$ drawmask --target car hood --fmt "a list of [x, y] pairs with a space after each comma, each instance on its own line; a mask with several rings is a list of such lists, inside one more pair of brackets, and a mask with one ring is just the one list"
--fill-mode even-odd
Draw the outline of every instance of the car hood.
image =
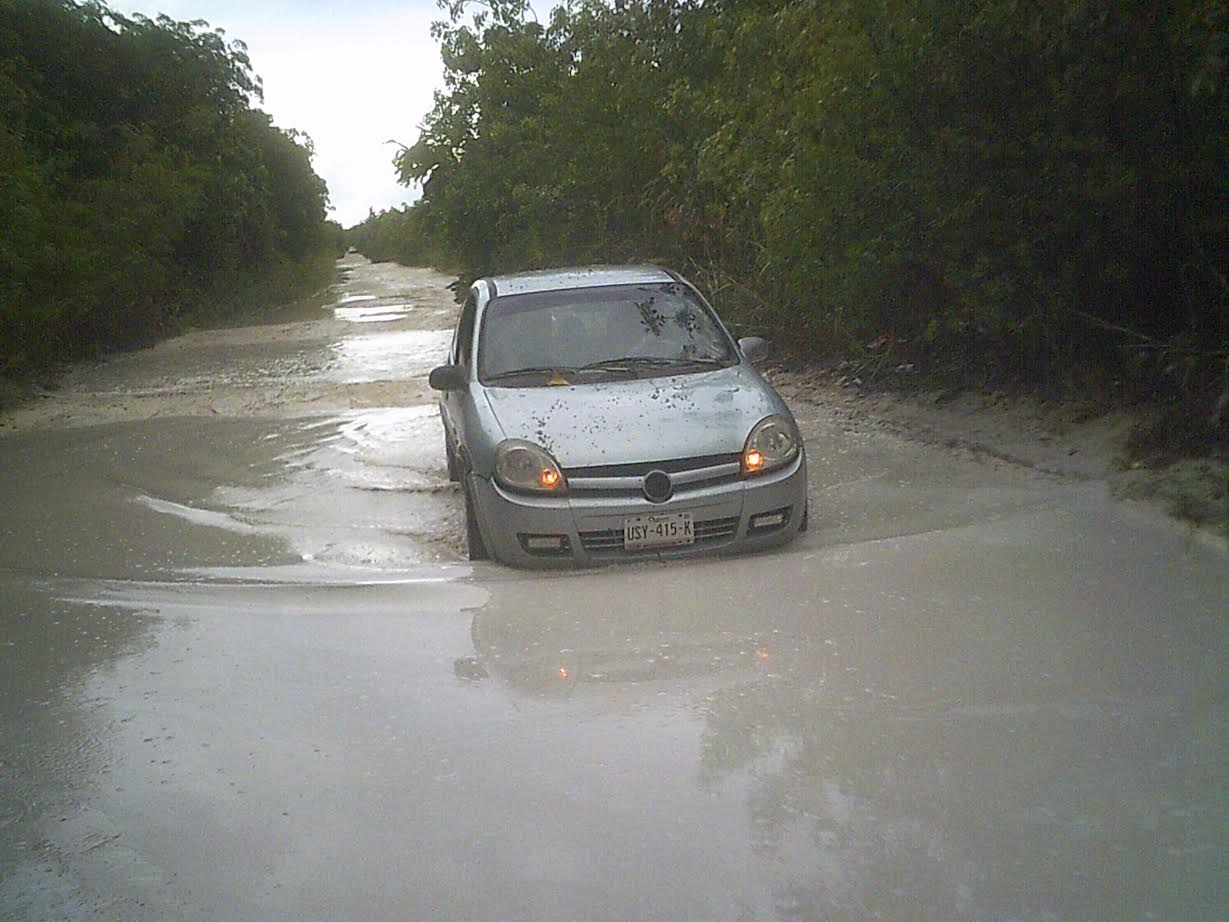
[[741, 365], [713, 372], [594, 384], [528, 388], [492, 388], [485, 390], [487, 402], [506, 438], [522, 438], [544, 446], [564, 468], [646, 462], [740, 452], [752, 425], [769, 414], [788, 412], [755, 372]]

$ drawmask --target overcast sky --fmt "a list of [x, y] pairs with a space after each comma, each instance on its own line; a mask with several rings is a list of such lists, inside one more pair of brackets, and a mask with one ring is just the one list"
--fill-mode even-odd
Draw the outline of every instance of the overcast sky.
[[178, 21], [202, 20], [224, 29], [227, 41], [240, 40], [247, 44], [253, 71], [263, 80], [263, 108], [280, 128], [303, 130], [315, 144], [314, 170], [327, 182], [332, 209], [329, 216], [347, 228], [364, 220], [370, 208], [377, 211], [416, 200], [418, 190], [399, 185], [391, 161], [397, 149], [389, 139], [409, 145], [417, 139], [418, 127], [433, 105], [433, 91], [442, 87], [442, 67], [438, 47], [430, 36], [430, 23], [443, 15], [431, 0], [165, 0], [116, 0], [106, 5], [122, 13], [140, 12], [154, 19], [161, 12]]

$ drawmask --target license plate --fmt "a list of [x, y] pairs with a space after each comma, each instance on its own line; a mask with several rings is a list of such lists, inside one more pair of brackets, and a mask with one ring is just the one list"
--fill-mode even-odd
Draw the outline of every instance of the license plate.
[[631, 517], [626, 519], [624, 525], [624, 541], [625, 549], [632, 550], [689, 545], [694, 542], [693, 520], [691, 513], [666, 513]]

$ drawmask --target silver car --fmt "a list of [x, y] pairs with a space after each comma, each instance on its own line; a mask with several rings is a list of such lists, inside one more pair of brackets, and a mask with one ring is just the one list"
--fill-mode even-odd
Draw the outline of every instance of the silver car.
[[497, 276], [475, 282], [461, 311], [447, 362], [430, 373], [430, 386], [439, 391], [449, 475], [463, 486], [469, 556], [523, 566], [579, 564], [765, 548], [785, 543], [807, 527], [806, 458], [797, 425], [783, 400], [749, 363], [764, 345], [756, 337], [735, 342], [700, 293], [680, 275], [655, 267], [587, 267]]

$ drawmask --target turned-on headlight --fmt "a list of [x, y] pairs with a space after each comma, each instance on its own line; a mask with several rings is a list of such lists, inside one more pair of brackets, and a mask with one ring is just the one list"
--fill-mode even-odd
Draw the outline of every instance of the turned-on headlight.
[[517, 439], [509, 439], [499, 444], [496, 449], [495, 462], [496, 479], [504, 486], [515, 491], [555, 494], [566, 493], [566, 481], [558, 464], [545, 449], [531, 442]]
[[753, 475], [775, 470], [792, 462], [799, 452], [800, 438], [791, 420], [781, 415], [772, 415], [758, 422], [747, 437], [742, 455], [742, 468], [744, 475]]

